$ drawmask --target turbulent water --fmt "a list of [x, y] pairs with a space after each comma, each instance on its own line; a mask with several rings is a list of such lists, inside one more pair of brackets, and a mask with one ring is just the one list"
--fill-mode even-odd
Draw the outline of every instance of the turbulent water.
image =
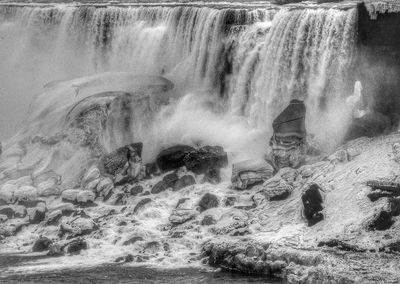
[[[54, 176], [61, 182], [51, 188], [51, 196], [36, 194], [47, 199], [46, 208], [57, 208], [61, 202], [59, 196], [63, 190], [80, 187], [82, 175], [100, 154], [88, 146], [98, 143], [106, 153], [132, 142], [143, 142], [143, 162], [152, 162], [161, 148], [181, 143], [191, 145], [221, 145], [229, 155], [229, 163], [250, 158], [261, 158], [267, 151], [272, 121], [294, 98], [305, 100], [307, 109], [306, 128], [323, 150], [328, 150], [342, 141], [353, 105], [346, 104], [346, 99], [353, 94], [354, 80], [352, 70], [356, 55], [357, 25], [357, 11], [355, 5], [317, 6], [312, 4], [279, 6], [266, 4], [232, 5], [222, 3], [203, 5], [158, 4], [150, 5], [104, 5], [52, 4], [0, 5], [0, 138], [4, 139], [2, 155], [0, 161], [0, 184], [37, 185], [50, 172], [55, 174], [46, 180], [55, 183]], [[224, 200], [229, 196], [237, 198], [237, 205], [247, 208], [251, 201], [250, 191], [243, 194], [231, 189], [229, 179], [232, 170], [228, 167], [222, 170], [222, 182], [217, 185], [203, 183], [202, 176], [195, 175], [197, 184], [178, 191], [167, 190], [150, 196], [151, 202], [136, 212], [135, 207], [162, 177], [141, 181], [144, 191], [140, 196], [130, 196], [123, 206], [100, 201], [96, 207], [84, 208], [87, 214], [98, 221], [100, 229], [87, 237], [89, 249], [76, 256], [61, 256], [55, 261], [45, 258], [22, 266], [8, 267], [2, 270], [14, 275], [21, 272], [44, 271], [66, 267], [78, 268], [110, 263], [129, 252], [136, 255], [149, 254], [146, 265], [170, 267], [183, 267], [200, 264], [199, 251], [204, 242], [223, 234], [225, 229], [238, 224], [237, 220], [250, 220], [248, 211], [230, 207]], [[304, 225], [299, 208], [301, 200], [297, 190], [281, 211], [272, 207], [260, 216], [264, 223], [250, 223], [254, 232], [269, 230], [272, 239], [286, 238], [298, 243], [298, 230]], [[25, 227], [7, 245], [7, 249], [28, 251], [39, 234], [57, 238], [58, 226], [43, 226], [39, 224]], [[170, 215], [182, 198], [186, 198], [189, 212], [194, 214], [193, 219], [179, 227], [170, 226]], [[220, 206], [199, 214], [193, 209], [205, 193], [213, 193], [221, 202]], [[205, 213], [212, 214], [217, 221], [214, 232], [198, 224]], [[78, 127], [71, 127], [79, 122], [78, 116], [88, 109], [86, 120]], [[107, 108], [106, 122], [96, 125], [98, 117], [102, 117], [105, 104]], [[134, 244], [124, 245], [133, 235], [143, 240]], [[93, 131], [99, 135], [99, 141], [88, 141]], [[16, 135], [8, 140], [13, 134], [16, 120], [20, 124]], [[361, 87], [358, 82], [354, 97], [360, 97]], [[96, 132], [98, 125], [102, 126], [101, 133]], [[188, 174], [181, 169], [179, 176]]]
[[[11, 134], [14, 121], [20, 121], [35, 95], [41, 93], [43, 84], [56, 80], [64, 80], [106, 71], [128, 71], [135, 74], [162, 75], [175, 83], [174, 96], [178, 98], [190, 94], [193, 99], [185, 102], [180, 113], [175, 112], [175, 118], [156, 131], [168, 130], [160, 144], [171, 143], [186, 139], [197, 140], [211, 137], [219, 143], [236, 151], [244, 147], [232, 144], [232, 140], [245, 144], [244, 137], [255, 136], [254, 129], [268, 132], [273, 118], [294, 98], [305, 99], [308, 108], [307, 127], [322, 143], [330, 146], [337, 143], [345, 129], [343, 101], [352, 92], [348, 81], [355, 50], [357, 10], [353, 8], [290, 6], [261, 6], [232, 7], [221, 5], [207, 7], [189, 6], [127, 6], [121, 7], [85, 5], [60, 5], [33, 6], [0, 5], [0, 54], [1, 66], [0, 93], [2, 97], [0, 127], [3, 139]], [[212, 97], [213, 108], [202, 109], [198, 105]], [[155, 140], [143, 135], [136, 140]], [[320, 125], [330, 125], [329, 131]]]

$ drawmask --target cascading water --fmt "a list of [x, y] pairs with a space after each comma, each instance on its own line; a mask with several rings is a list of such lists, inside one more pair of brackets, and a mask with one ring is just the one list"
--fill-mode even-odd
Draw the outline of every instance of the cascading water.
[[[0, 161], [0, 188], [29, 180], [30, 184], [39, 187], [37, 180], [54, 181], [53, 171], [57, 175], [56, 198], [45, 195], [47, 208], [58, 208], [62, 202], [59, 197], [62, 191], [84, 187], [81, 177], [100, 155], [132, 142], [143, 142], [143, 162], [152, 162], [162, 147], [178, 144], [201, 145], [221, 145], [229, 154], [229, 162], [262, 157], [265, 153], [273, 119], [293, 98], [305, 100], [307, 109], [307, 130], [327, 148], [335, 147], [344, 134], [350, 111], [345, 100], [351, 93], [351, 69], [355, 50], [357, 11], [355, 7], [269, 6], [227, 7], [223, 5], [200, 7], [195, 5], [133, 6], [53, 5], [5, 5], [0, 5], [0, 96], [4, 102], [0, 106], [0, 129], [10, 136], [9, 121], [21, 120], [23, 115], [14, 111], [15, 107], [26, 110], [32, 101], [32, 107], [21, 130], [6, 143]], [[194, 257], [203, 243], [216, 235], [223, 237], [231, 226], [249, 226], [252, 232], [264, 233], [266, 229], [284, 232], [271, 238], [295, 232], [298, 227], [300, 196], [285, 205], [286, 215], [272, 208], [258, 216], [261, 223], [254, 223], [248, 209], [232, 208], [226, 201], [229, 196], [236, 198], [238, 206], [249, 209], [252, 196], [235, 192], [229, 188], [230, 169], [222, 170], [222, 182], [217, 185], [208, 184], [200, 175], [195, 176], [197, 184], [175, 191], [151, 192], [159, 177], [141, 182], [143, 193], [126, 198], [124, 206], [99, 199], [99, 207], [84, 208], [102, 227], [89, 236], [90, 250], [75, 258], [75, 265], [86, 264], [86, 257], [91, 257], [93, 263], [111, 261], [128, 251], [150, 255], [145, 261], [152, 264], [187, 264], [199, 260]], [[34, 225], [26, 228], [8, 245], [17, 247], [28, 240], [32, 241], [39, 234], [57, 237], [58, 227]], [[194, 209], [205, 193], [212, 193], [221, 201], [220, 206], [201, 213]], [[218, 222], [213, 231], [199, 225], [199, 219], [210, 213]], [[172, 211], [178, 215], [192, 214], [187, 223], [171, 226]], [[125, 187], [116, 185], [113, 195], [126, 194]], [[71, 265], [71, 260], [66, 256], [53, 265]], [[100, 131], [99, 140], [86, 139], [93, 131]], [[92, 154], [97, 146], [101, 153]], [[180, 177], [189, 173], [178, 172]], [[178, 204], [183, 208], [176, 213]]]
[[[2, 97], [7, 97], [8, 102], [2, 105], [2, 129], [9, 134], [9, 121], [20, 120], [21, 115], [8, 111], [17, 105], [25, 110], [35, 94], [40, 94], [43, 84], [55, 80], [63, 80], [105, 71], [127, 71], [137, 74], [163, 75], [175, 84], [175, 98], [192, 92], [208, 94], [221, 99], [220, 114], [242, 117], [249, 126], [269, 131], [272, 120], [292, 98], [306, 99], [308, 109], [307, 126], [322, 142], [330, 141], [344, 131], [343, 123], [334, 119], [341, 114], [331, 112], [348, 94], [347, 76], [352, 63], [356, 33], [356, 9], [319, 8], [314, 9], [286, 7], [258, 8], [219, 8], [170, 6], [162, 7], [101, 7], [68, 5], [32, 6], [15, 6], [1, 5], [0, 10], [0, 35], [3, 43], [0, 48]], [[321, 125], [332, 124], [328, 132], [321, 131]], [[155, 139], [147, 137], [137, 137], [143, 140]], [[172, 143], [179, 141], [166, 141]]]

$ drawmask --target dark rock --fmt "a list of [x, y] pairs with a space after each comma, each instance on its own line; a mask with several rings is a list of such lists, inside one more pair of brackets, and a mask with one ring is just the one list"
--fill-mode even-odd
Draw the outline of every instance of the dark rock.
[[49, 238], [45, 237], [41, 237], [37, 240], [36, 240], [32, 248], [32, 251], [35, 252], [40, 252], [48, 250], [50, 245], [52, 244], [52, 242]]
[[128, 197], [126, 193], [122, 192], [115, 192], [109, 199], [107, 202], [108, 204], [113, 205], [125, 205], [127, 203], [127, 199]]
[[202, 174], [206, 173], [210, 169], [216, 169], [226, 167], [228, 163], [228, 158], [226, 153], [221, 146], [205, 146], [197, 150], [193, 150], [185, 156], [184, 161], [185, 165], [188, 170], [193, 172], [196, 174]]
[[318, 243], [318, 247], [326, 246], [329, 247], [333, 248], [334, 247], [340, 250], [346, 251], [359, 252], [366, 252], [366, 249], [363, 249], [355, 245], [349, 244], [343, 241], [341, 241], [336, 239], [333, 239], [325, 241], [321, 241]]
[[388, 200], [389, 204], [389, 210], [393, 216], [399, 216], [400, 214], [400, 198], [398, 197], [396, 198], [391, 198]]
[[61, 210], [55, 210], [49, 214], [47, 218], [46, 225], [57, 225], [60, 220], [63, 216], [63, 214]]
[[125, 257], [124, 262], [127, 263], [135, 261], [134, 260], [134, 256], [131, 254], [129, 254]]
[[392, 193], [384, 191], [378, 190], [376, 190], [372, 192], [368, 194], [367, 193], [367, 197], [373, 202], [374, 202], [380, 199], [380, 198], [387, 197], [392, 197], [393, 195]]
[[145, 198], [141, 200], [140, 200], [135, 207], [133, 211], [134, 214], [138, 212], [140, 210], [147, 204], [151, 202], [153, 200], [150, 198]]
[[293, 187], [287, 183], [284, 179], [278, 178], [274, 178], [269, 181], [268, 181], [261, 186], [261, 190], [255, 194], [252, 198], [256, 205], [260, 205], [262, 203], [266, 200], [271, 201], [280, 201], [285, 199], [289, 197], [289, 196], [293, 190]]
[[135, 178], [128, 175], [123, 175], [118, 174], [115, 178], [114, 181], [114, 185], [117, 186], [124, 185], [131, 182], [135, 181]]
[[176, 173], [172, 173], [170, 174], [166, 174], [168, 175], [164, 176], [163, 181], [167, 187], [168, 188], [173, 188], [178, 180], [179, 178], [177, 174]]
[[221, 182], [220, 169], [212, 168], [210, 169], [208, 169], [204, 175], [203, 180], [202, 178], [202, 183], [208, 183], [213, 184], [215, 185], [220, 183]]
[[21, 218], [25, 217], [27, 212], [25, 208], [25, 207], [17, 205], [6, 205], [0, 207], [0, 214], [3, 215], [7, 216], [8, 219], [17, 218]]
[[170, 238], [182, 238], [185, 234], [186, 236], [186, 232], [184, 231], [175, 231], [170, 234]]
[[159, 153], [157, 157], [156, 162], [159, 168], [163, 171], [165, 171], [177, 169], [185, 165], [184, 159], [187, 154], [195, 150], [193, 147], [185, 145], [177, 145], [163, 150]]
[[157, 194], [164, 191], [168, 189], [168, 187], [166, 183], [162, 180], [160, 181], [154, 185], [151, 191], [152, 194]]
[[264, 160], [248, 160], [242, 162], [233, 164], [231, 181], [233, 186], [238, 189], [246, 189], [250, 188], [255, 185], [262, 183], [272, 177], [275, 171], [272, 165]]
[[101, 164], [100, 168], [107, 174], [114, 176], [118, 174], [127, 174], [122, 172], [126, 170], [126, 165], [129, 159], [132, 154], [136, 154], [141, 157], [143, 145], [142, 143], [132, 143], [132, 144], [119, 148], [115, 150], [109, 154], [103, 156], [100, 160], [100, 164]]
[[142, 237], [138, 236], [135, 236], [131, 238], [125, 241], [124, 241], [122, 245], [125, 246], [133, 244], [139, 241], [143, 241], [144, 239]]
[[47, 256], [50, 256], [55, 257], [64, 255], [64, 251], [63, 248], [65, 247], [58, 243], [53, 243], [49, 245], [49, 250], [47, 254]]
[[206, 215], [201, 222], [201, 225], [206, 226], [212, 225], [217, 223], [216, 222], [216, 221], [213, 216], [209, 215]]
[[384, 191], [390, 192], [394, 194], [399, 194], [400, 196], [400, 183], [384, 181], [372, 180], [367, 182], [367, 186], [371, 187], [373, 190], [377, 190], [378, 189]]
[[223, 268], [225, 270], [239, 272], [252, 275], [263, 275], [275, 277], [281, 276], [284, 272], [287, 265], [286, 261], [274, 260], [267, 260], [265, 250], [261, 245], [249, 245], [248, 247], [237, 245], [232, 246], [231, 244], [227, 243], [214, 244], [206, 243], [202, 248], [201, 257], [208, 257], [208, 264], [213, 267]]
[[27, 211], [29, 218], [30, 223], [33, 224], [37, 224], [41, 222], [45, 219], [46, 209], [46, 207], [44, 203], [40, 203], [37, 207], [33, 208], [28, 208]]
[[214, 195], [209, 193], [206, 193], [201, 199], [199, 203], [200, 211], [201, 212], [202, 212], [211, 208], [214, 208], [219, 206], [219, 201], [217, 197], [217, 196]]
[[161, 249], [161, 244], [157, 241], [152, 241], [147, 243], [146, 243], [142, 252], [147, 253], [154, 254], [160, 251]]
[[137, 195], [143, 192], [143, 187], [140, 185], [134, 185], [134, 186], [130, 188], [130, 195], [136, 196]]
[[176, 191], [180, 190], [181, 189], [191, 185], [196, 184], [196, 182], [193, 176], [191, 175], [185, 175], [180, 178], [179, 179], [175, 184], [173, 190]]
[[88, 246], [87, 242], [83, 239], [79, 238], [74, 240], [67, 245], [66, 248], [67, 253], [71, 254], [73, 255], [78, 254], [82, 251], [80, 250], [85, 250], [89, 247]]
[[388, 212], [383, 210], [377, 214], [369, 223], [367, 226], [368, 231], [372, 231], [376, 230], [381, 231], [389, 229], [394, 223], [391, 212]]
[[304, 215], [308, 222], [308, 225], [311, 226], [315, 224], [324, 219], [324, 217], [321, 211], [323, 210], [323, 205], [322, 207], [323, 200], [320, 191], [320, 187], [316, 184], [312, 184], [302, 195], [302, 200], [304, 208]]
[[234, 205], [237, 202], [237, 198], [233, 196], [230, 196], [226, 198], [225, 202], [225, 206], [230, 207]]
[[156, 175], [158, 172], [157, 164], [155, 163], [149, 163], [145, 164], [145, 172], [147, 177], [149, 177], [153, 175]]

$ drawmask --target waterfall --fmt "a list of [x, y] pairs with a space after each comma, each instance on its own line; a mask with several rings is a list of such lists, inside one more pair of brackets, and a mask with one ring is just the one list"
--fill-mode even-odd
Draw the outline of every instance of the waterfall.
[[[250, 126], [268, 131], [272, 120], [292, 98], [305, 99], [308, 111], [308, 130], [318, 135], [324, 141], [334, 137], [341, 128], [342, 123], [329, 129], [330, 133], [321, 130], [321, 125], [329, 125], [340, 113], [329, 112], [345, 100], [347, 83], [355, 50], [357, 12], [355, 7], [346, 9], [285, 6], [253, 7], [205, 7], [173, 5], [163, 6], [104, 6], [60, 4], [56, 5], [0, 5], [0, 58], [1, 64], [0, 95], [7, 102], [0, 107], [0, 128], [8, 135], [12, 133], [9, 127], [10, 121], [21, 120], [21, 113], [25, 113], [34, 96], [42, 92], [42, 85], [55, 80], [65, 80], [107, 71], [126, 71], [142, 75], [161, 75], [174, 82], [176, 99], [193, 92], [212, 94], [221, 104], [223, 114], [244, 118]], [[19, 106], [22, 112], [9, 111]]]

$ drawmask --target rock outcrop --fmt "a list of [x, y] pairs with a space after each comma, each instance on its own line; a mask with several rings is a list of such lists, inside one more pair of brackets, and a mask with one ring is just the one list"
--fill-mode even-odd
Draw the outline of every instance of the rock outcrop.
[[269, 142], [272, 149], [272, 154], [271, 159], [276, 169], [287, 167], [291, 167], [295, 168], [301, 165], [302, 162], [306, 153], [306, 138], [305, 119], [306, 109], [303, 101], [296, 100], [292, 100], [288, 106], [277, 116], [273, 122], [273, 135]]

